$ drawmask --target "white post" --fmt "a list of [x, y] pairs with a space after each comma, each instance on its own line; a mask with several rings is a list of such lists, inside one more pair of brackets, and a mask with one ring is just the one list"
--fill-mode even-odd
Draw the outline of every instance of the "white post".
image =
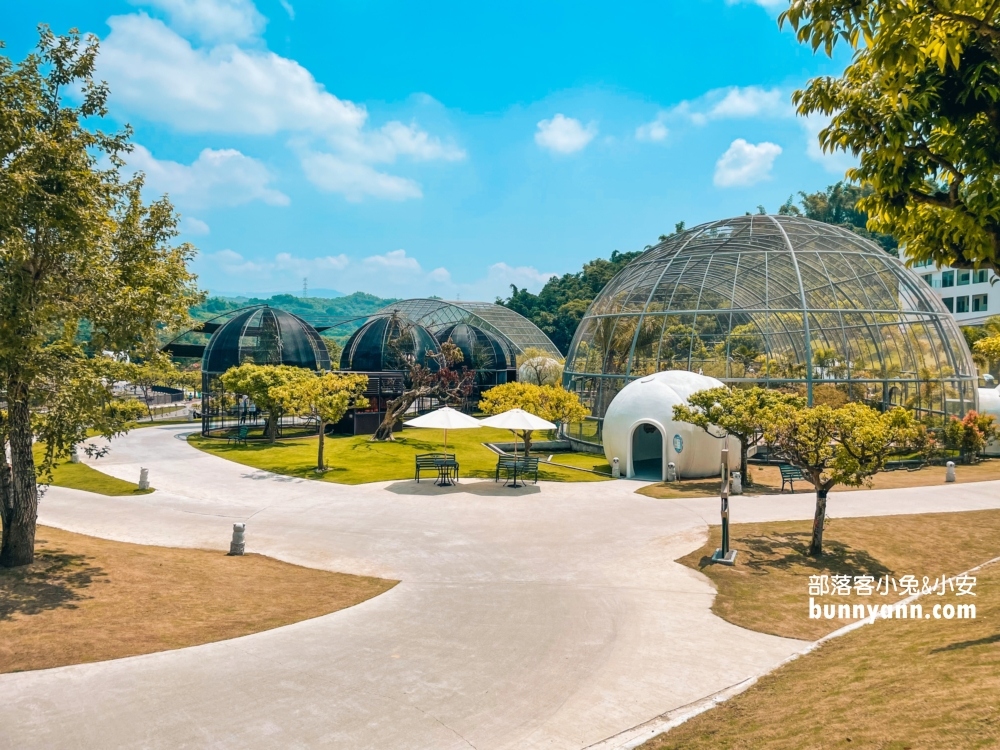
[[956, 481], [955, 463], [952, 461], [948, 461], [946, 465], [946, 474], [945, 481], [950, 483]]
[[140, 468], [140, 476], [138, 484], [139, 489], [144, 490], [149, 489], [148, 468]]
[[612, 459], [612, 464], [611, 473], [613, 478], [620, 478], [621, 474], [619, 459], [617, 456]]

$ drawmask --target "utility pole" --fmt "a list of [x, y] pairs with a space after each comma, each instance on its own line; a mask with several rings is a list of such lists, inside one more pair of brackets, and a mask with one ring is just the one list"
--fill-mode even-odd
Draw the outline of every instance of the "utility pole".
[[730, 486], [729, 453], [728, 446], [721, 450], [721, 513], [722, 535], [721, 547], [715, 551], [711, 559], [715, 562], [731, 566], [735, 564], [737, 550], [730, 550], [729, 521], [729, 500]]
[[307, 277], [303, 277], [303, 298], [307, 298], [308, 296], [308, 281]]

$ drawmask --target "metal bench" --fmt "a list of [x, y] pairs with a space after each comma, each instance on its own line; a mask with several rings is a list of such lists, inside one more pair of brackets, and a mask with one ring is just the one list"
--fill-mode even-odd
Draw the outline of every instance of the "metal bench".
[[249, 428], [245, 427], [241, 427], [230, 431], [227, 437], [227, 444], [234, 440], [238, 444], [240, 443], [247, 444], [247, 439]]
[[[456, 460], [455, 454], [443, 453], [429, 453], [427, 454], [418, 454], [415, 458], [415, 481], [420, 482], [421, 471], [430, 471], [438, 474], [440, 461], [456, 461]], [[454, 467], [455, 480], [457, 479], [458, 469], [457, 461]]]
[[538, 468], [539, 458], [521, 456], [515, 457], [511, 455], [501, 455], [498, 459], [495, 476], [495, 481], [499, 481], [501, 471], [504, 471], [507, 480], [514, 479], [514, 484], [517, 485], [517, 477], [533, 474], [533, 482], [537, 485], [538, 477]]
[[782, 480], [781, 490], [783, 493], [786, 482], [790, 487], [794, 494], [794, 481], [809, 481], [799, 467], [786, 464], [781, 464], [779, 468]]

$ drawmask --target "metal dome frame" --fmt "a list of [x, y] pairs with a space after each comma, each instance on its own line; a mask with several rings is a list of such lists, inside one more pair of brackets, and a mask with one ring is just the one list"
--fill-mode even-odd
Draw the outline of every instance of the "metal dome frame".
[[523, 354], [528, 348], [537, 348], [560, 360], [562, 356], [558, 349], [540, 328], [518, 313], [503, 306], [486, 302], [414, 298], [394, 302], [373, 313], [372, 317], [397, 312], [408, 319], [425, 327], [436, 336], [440, 330], [459, 323], [464, 323], [480, 328], [509, 342], [518, 354]]
[[931, 288], [897, 258], [849, 230], [799, 217], [777, 215], [751, 215], [707, 223], [670, 237], [643, 253], [615, 276], [590, 305], [575, 334], [565, 363], [564, 386], [578, 392], [599, 419], [618, 390], [631, 380], [665, 369], [699, 371], [728, 383], [752, 383], [801, 391], [811, 402], [835, 388], [850, 398], [881, 407], [904, 405], [923, 415], [960, 415], [977, 404], [977, 370], [957, 323]]

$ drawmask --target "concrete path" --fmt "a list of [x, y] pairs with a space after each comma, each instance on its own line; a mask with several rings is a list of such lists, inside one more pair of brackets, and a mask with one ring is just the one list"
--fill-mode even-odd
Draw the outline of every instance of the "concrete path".
[[[199, 452], [182, 440], [190, 426], [134, 430], [94, 465], [108, 474], [135, 481], [144, 465], [158, 492], [134, 498], [109, 498], [52, 487], [41, 501], [41, 523], [112, 539], [162, 545], [227, 549], [233, 521], [247, 521], [248, 549], [310, 566], [402, 580], [393, 590], [348, 610], [260, 634], [204, 646], [95, 664], [0, 676], [0, 748], [479, 748], [584, 748], [768, 670], [804, 643], [747, 631], [724, 622], [709, 612], [714, 591], [706, 578], [672, 561], [703, 544], [709, 523], [718, 523], [718, 500], [666, 501], [635, 495], [636, 482], [544, 484], [515, 491], [472, 479], [451, 490], [407, 482], [347, 487], [268, 474]], [[1000, 481], [916, 490], [847, 493], [831, 496], [830, 511], [835, 517], [1000, 507]], [[733, 522], [812, 517], [812, 497], [734, 498]]]

